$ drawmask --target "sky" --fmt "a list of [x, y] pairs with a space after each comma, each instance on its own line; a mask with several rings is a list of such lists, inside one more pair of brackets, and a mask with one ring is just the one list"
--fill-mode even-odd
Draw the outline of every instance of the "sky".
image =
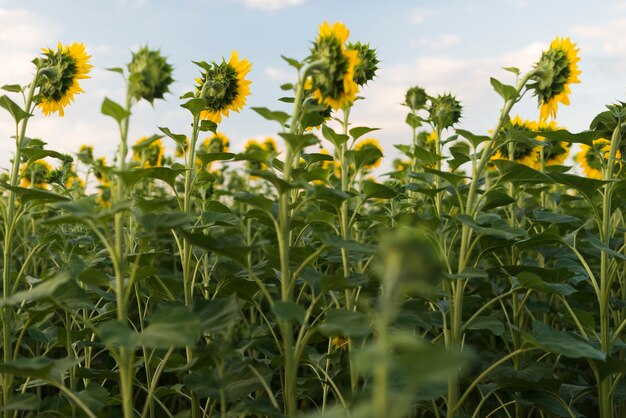
[[[152, 106], [144, 101], [135, 106], [130, 126], [129, 142], [159, 132], [157, 126], [168, 126], [173, 132], [190, 133], [190, 114], [180, 107], [180, 95], [191, 89], [199, 69], [190, 61], [219, 61], [235, 50], [254, 65], [249, 75], [252, 93], [240, 114], [234, 113], [219, 126], [230, 139], [233, 152], [241, 151], [247, 139], [275, 135], [277, 126], [259, 117], [250, 107], [290, 110], [277, 100], [285, 94], [278, 86], [295, 80], [297, 74], [281, 58], [281, 54], [299, 59], [305, 58], [322, 22], [342, 21], [350, 28], [350, 41], [369, 42], [377, 51], [381, 63], [377, 78], [359, 92], [367, 100], [357, 101], [351, 115], [352, 125], [381, 128], [374, 134], [384, 148], [386, 168], [397, 154], [392, 145], [410, 143], [410, 129], [404, 122], [407, 110], [402, 104], [407, 88], [418, 84], [430, 94], [453, 93], [463, 103], [463, 118], [458, 126], [482, 135], [495, 125], [502, 102], [489, 83], [490, 76], [512, 85], [515, 77], [501, 68], [512, 66], [528, 71], [556, 35], [568, 37], [580, 47], [581, 84], [572, 85], [571, 106], [559, 108], [557, 123], [575, 132], [586, 129], [593, 117], [611, 103], [626, 97], [626, 1], [536, 0], [412, 0], [375, 1], [365, 0], [86, 0], [80, 1], [0, 0], [0, 85], [30, 82], [34, 68], [31, 62], [44, 47], [56, 47], [57, 43], [84, 42], [92, 58], [91, 78], [80, 83], [85, 92], [77, 96], [64, 117], [44, 117], [38, 111], [29, 123], [28, 136], [44, 139], [50, 149], [74, 154], [82, 143], [94, 145], [96, 155], [113, 156], [119, 137], [115, 121], [100, 114], [100, 106], [105, 97], [123, 103], [125, 91], [123, 78], [105, 68], [126, 66], [133, 52], [143, 45], [159, 49], [175, 67], [171, 94]], [[14, 146], [14, 126], [8, 113], [0, 112], [0, 169], [7, 169]], [[536, 98], [528, 95], [513, 110], [512, 115], [518, 114], [524, 119], [538, 118]]]

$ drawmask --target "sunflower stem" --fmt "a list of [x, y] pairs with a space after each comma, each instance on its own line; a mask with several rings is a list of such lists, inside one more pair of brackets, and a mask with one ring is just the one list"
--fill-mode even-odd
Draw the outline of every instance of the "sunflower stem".
[[[505, 101], [501, 114], [489, 140], [483, 149], [477, 166], [473, 165], [473, 170], [465, 208], [465, 214], [473, 218], [477, 209], [475, 200], [477, 195], [478, 187], [483, 172], [492, 154], [495, 141], [513, 106], [519, 99], [519, 94], [531, 77], [535, 74], [535, 70], [531, 70], [520, 79], [516, 86], [517, 97]], [[460, 343], [463, 337], [462, 328], [462, 313], [465, 288], [469, 280], [461, 278], [452, 283], [450, 287], [450, 296], [454, 303], [450, 307], [450, 330], [447, 342], [449, 348], [461, 349]], [[468, 262], [473, 230], [464, 222], [461, 232], [461, 242], [460, 246], [457, 273], [461, 274], [466, 268]], [[458, 403], [459, 395], [459, 382], [457, 377], [449, 378], [448, 385], [447, 407], [449, 411], [457, 411], [462, 412], [461, 407]]]
[[[16, 225], [15, 209], [16, 197], [14, 190], [9, 190], [8, 195], [8, 206], [4, 229], [5, 233], [3, 245], [3, 299], [7, 299], [10, 295], [12, 287], [11, 279], [12, 249], [12, 240]], [[12, 356], [13, 350], [12, 345], [13, 341], [12, 324], [13, 309], [9, 306], [5, 306], [0, 311], [1, 319], [3, 330], [3, 362], [6, 363], [12, 360]], [[16, 138], [16, 147], [11, 172], [11, 187], [17, 187], [19, 178], [19, 169], [21, 157], [21, 146], [26, 133], [27, 124], [31, 116], [27, 116], [22, 120], [20, 128], [18, 121], [15, 127], [19, 129], [19, 134]], [[12, 394], [13, 380], [13, 376], [5, 372], [2, 379], [4, 416], [8, 416], [8, 411], [6, 408]], [[39, 60], [37, 60], [37, 67], [26, 98], [24, 106], [24, 111], [30, 115], [35, 91], [38, 83], [40, 71]]]

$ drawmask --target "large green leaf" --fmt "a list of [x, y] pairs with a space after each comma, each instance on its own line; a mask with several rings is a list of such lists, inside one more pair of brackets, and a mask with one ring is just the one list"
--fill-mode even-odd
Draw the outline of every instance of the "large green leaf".
[[540, 321], [534, 321], [532, 327], [532, 333], [526, 336], [531, 343], [549, 352], [562, 355], [571, 358], [585, 358], [603, 361], [606, 359], [606, 354], [599, 349], [594, 347], [581, 339], [573, 337], [571, 334], [561, 331], [557, 331]]

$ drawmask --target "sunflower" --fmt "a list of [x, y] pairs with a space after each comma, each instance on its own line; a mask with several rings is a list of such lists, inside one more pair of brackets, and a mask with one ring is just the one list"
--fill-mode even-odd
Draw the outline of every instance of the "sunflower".
[[54, 112], [58, 112], [60, 116], [64, 116], [64, 107], [70, 104], [74, 99], [74, 95], [83, 92], [79, 84], [80, 79], [89, 78], [88, 74], [93, 66], [88, 63], [91, 56], [87, 54], [83, 43], [74, 43], [68, 46], [59, 43], [57, 51], [45, 48], [43, 50], [45, 57], [42, 64], [38, 83], [39, 89], [38, 105], [41, 109], [43, 114], [47, 116]]
[[110, 208], [112, 201], [112, 193], [110, 183], [106, 183], [98, 186], [99, 191], [97, 196], [96, 201], [102, 208]]
[[[545, 165], [562, 165], [569, 154], [570, 150], [570, 143], [549, 139], [542, 136], [537, 136], [536, 139], [546, 143], [540, 156], [543, 157]], [[537, 132], [552, 132], [562, 129], [557, 127], [556, 122], [552, 121], [548, 122], [541, 119], [535, 126]]]
[[219, 153], [228, 152], [229, 146], [230, 145], [229, 138], [221, 132], [216, 132], [212, 137], [208, 137], [200, 144], [199, 149], [200, 152], [211, 153]]
[[382, 149], [379, 144], [377, 140], [373, 138], [366, 138], [356, 144], [355, 149], [357, 151], [362, 151], [373, 150], [372, 155], [364, 165], [364, 168], [370, 169], [375, 168], [379, 166], [382, 159]]
[[[602, 179], [602, 170], [609, 157], [610, 149], [610, 141], [605, 138], [599, 138], [594, 140], [591, 147], [585, 144], [581, 144], [581, 149], [576, 155], [575, 160], [581, 165], [584, 175], [593, 179]], [[621, 157], [621, 153], [618, 149], [615, 158], [619, 160]]]
[[569, 105], [570, 84], [581, 82], [578, 77], [581, 73], [578, 66], [579, 59], [578, 54], [579, 49], [575, 49], [576, 45], [571, 42], [569, 38], [562, 38], [556, 37], [552, 42], [548, 50], [543, 52], [539, 62], [535, 65], [535, 72], [531, 79], [535, 82], [528, 86], [535, 91], [535, 95], [538, 97], [540, 110], [540, 119], [545, 120], [549, 117], [555, 118], [557, 113], [559, 103], [565, 105]]
[[94, 161], [94, 174], [97, 180], [102, 184], [109, 184], [109, 176], [111, 171], [111, 167], [107, 167], [106, 159], [104, 156], [99, 158]]
[[78, 153], [82, 155], [87, 159], [92, 160], [93, 156], [94, 146], [84, 144], [80, 146]]
[[336, 349], [334, 350], [339, 350], [346, 351], [348, 347], [348, 338], [336, 336], [331, 339], [331, 345]]
[[[495, 153], [490, 159], [490, 161], [501, 160], [510, 160], [509, 151], [509, 144], [504, 142], [510, 137], [513, 129], [523, 135], [526, 134], [529, 138], [537, 128], [536, 123], [528, 120], [524, 121], [517, 115], [513, 120], [510, 120], [508, 124], [499, 133], [499, 147]], [[530, 143], [515, 140], [513, 144], [514, 150], [513, 160], [520, 164], [536, 169], [540, 168], [540, 157], [541, 147]]]
[[275, 140], [271, 137], [268, 137], [263, 141], [262, 146], [265, 150], [272, 154], [277, 154], [278, 152], [278, 148]]
[[23, 166], [21, 172], [21, 182], [20, 180], [21, 187], [27, 187], [32, 186], [37, 188], [46, 189], [49, 181], [49, 176], [52, 170], [50, 165], [44, 160], [38, 160], [31, 164]]
[[310, 58], [312, 62], [318, 62], [320, 67], [306, 83], [304, 88], [313, 92], [313, 97], [320, 103], [329, 106], [335, 110], [349, 106], [356, 98], [358, 86], [354, 79], [355, 75], [355, 68], [360, 62], [358, 57], [359, 51], [355, 49], [347, 50], [345, 44], [349, 35], [349, 30], [341, 23], [336, 21], [332, 26], [325, 21], [319, 28], [318, 40], [313, 45]]
[[164, 147], [160, 138], [156, 137], [142, 137], [137, 141], [133, 147], [133, 160], [140, 163], [145, 168], [161, 166], [164, 153]]
[[398, 158], [393, 161], [394, 170], [398, 172], [407, 172], [410, 170], [411, 166], [411, 162], [408, 160], [403, 160]]
[[246, 103], [246, 99], [250, 92], [250, 87], [251, 81], [245, 79], [245, 77], [251, 69], [252, 65], [247, 59], [240, 60], [237, 50], [232, 52], [229, 62], [227, 62], [223, 59], [221, 64], [214, 63], [208, 64], [203, 62], [198, 64], [204, 69], [201, 78], [195, 79], [198, 83], [197, 90], [200, 94], [200, 98], [204, 99], [206, 107], [200, 114], [201, 119], [220, 123], [223, 115], [228, 117], [230, 111], [239, 112]]
[[[251, 139], [246, 142], [244, 149], [244, 153], [257, 153], [266, 151], [263, 145], [254, 139]], [[256, 160], [248, 160], [246, 163], [249, 170], [262, 170], [266, 168], [266, 164]]]
[[129, 94], [137, 100], [144, 99], [152, 104], [155, 99], [163, 99], [165, 93], [168, 93], [170, 84], [174, 81], [172, 75], [173, 68], [167, 61], [165, 57], [161, 56], [160, 50], [152, 50], [147, 47], [141, 47], [137, 53], [132, 53], [132, 61], [127, 65], [129, 72]]

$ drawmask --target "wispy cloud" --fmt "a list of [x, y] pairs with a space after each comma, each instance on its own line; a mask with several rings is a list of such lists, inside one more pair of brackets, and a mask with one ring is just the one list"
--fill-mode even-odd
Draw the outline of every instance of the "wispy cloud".
[[435, 15], [435, 11], [431, 9], [423, 8], [416, 8], [411, 11], [410, 16], [410, 21], [413, 23], [421, 23], [425, 21], [429, 18]]
[[242, 2], [248, 7], [252, 9], [267, 10], [278, 10], [283, 9], [288, 7], [297, 6], [302, 4], [307, 0], [236, 0]]
[[452, 33], [442, 34], [436, 37], [425, 37], [420, 39], [418, 44], [425, 47], [435, 49], [442, 49], [447, 48], [458, 43], [461, 39], [459, 35]]

